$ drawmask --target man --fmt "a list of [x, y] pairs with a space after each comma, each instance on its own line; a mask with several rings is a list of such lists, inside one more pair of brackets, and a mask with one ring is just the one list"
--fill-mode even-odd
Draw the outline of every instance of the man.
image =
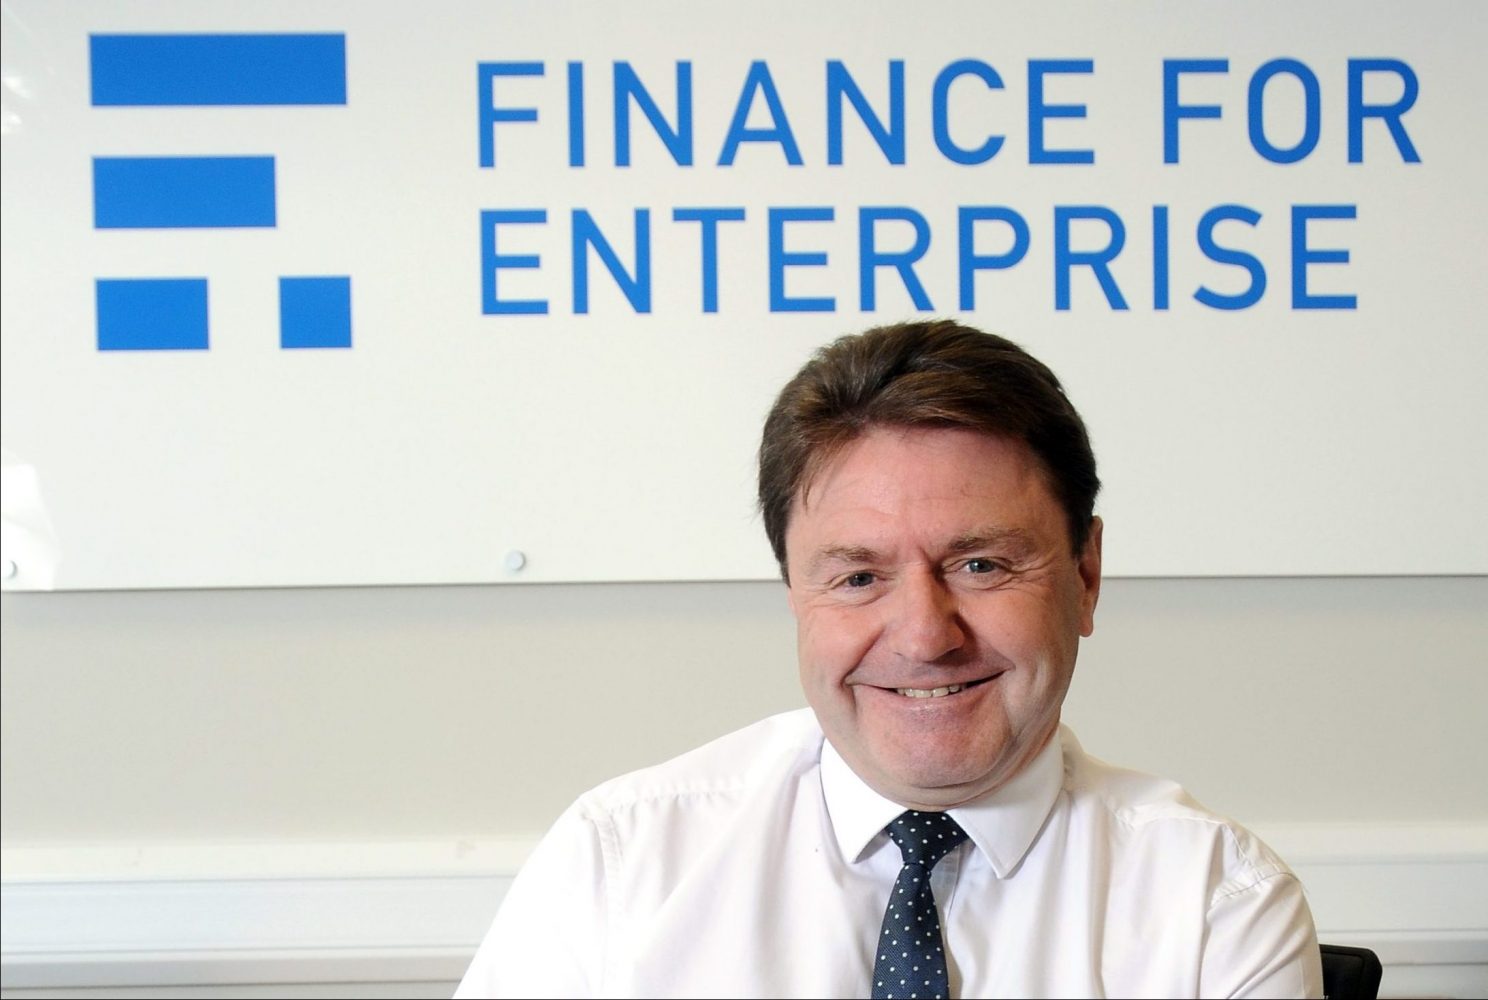
[[586, 794], [557, 822], [517, 879], [456, 996], [1321, 996], [1316, 934], [1299, 883], [1282, 862], [1243, 828], [1206, 811], [1168, 781], [1113, 768], [1087, 755], [1059, 718], [1081, 638], [1091, 634], [1101, 578], [1101, 520], [1092, 514], [1099, 482], [1084, 425], [1050, 370], [1008, 341], [946, 321], [881, 328], [828, 345], [784, 388], [767, 420], [760, 452], [759, 503], [798, 626], [800, 673], [810, 710], [771, 718], [669, 762], [610, 782]]

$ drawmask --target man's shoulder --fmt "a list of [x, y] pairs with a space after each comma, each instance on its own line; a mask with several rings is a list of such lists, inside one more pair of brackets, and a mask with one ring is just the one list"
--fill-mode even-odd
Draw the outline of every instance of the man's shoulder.
[[584, 814], [611, 813], [644, 805], [688, 800], [741, 798], [761, 790], [777, 789], [819, 764], [823, 735], [813, 713], [806, 708], [771, 716], [713, 740], [669, 760], [610, 779], [582, 795], [575, 806]]
[[1108, 834], [1137, 850], [1205, 852], [1213, 856], [1229, 879], [1244, 884], [1291, 871], [1269, 847], [1240, 823], [1201, 804], [1176, 781], [1112, 764], [1087, 753], [1067, 729], [1062, 733], [1065, 770], [1065, 790], [1075, 811], [1108, 828]]

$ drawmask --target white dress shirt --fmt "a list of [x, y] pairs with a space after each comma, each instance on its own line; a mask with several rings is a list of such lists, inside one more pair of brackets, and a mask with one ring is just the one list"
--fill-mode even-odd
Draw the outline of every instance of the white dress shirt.
[[[518, 875], [455, 997], [868, 997], [876, 940], [887, 899], [901, 865], [900, 851], [881, 830], [904, 808], [876, 794], [851, 771], [824, 738], [809, 709], [770, 718], [673, 760], [606, 783], [581, 797], [557, 822]], [[944, 930], [953, 997], [1321, 997], [1321, 973], [1313, 923], [1298, 880], [1268, 848], [1240, 826], [1205, 810], [1171, 782], [1115, 768], [1086, 755], [1068, 728], [1063, 728], [1027, 768], [988, 797], [949, 811], [970, 837], [934, 868], [932, 883]]]

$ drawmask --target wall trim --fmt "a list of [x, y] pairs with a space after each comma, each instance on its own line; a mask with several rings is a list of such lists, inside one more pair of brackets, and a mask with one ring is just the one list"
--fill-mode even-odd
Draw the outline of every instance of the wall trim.
[[[453, 981], [459, 978], [517, 869], [536, 841], [531, 838], [375, 842], [7, 846], [0, 853], [0, 985], [7, 989], [256, 983]], [[1322, 940], [1373, 947], [1389, 968], [1451, 966], [1460, 982], [1464, 966], [1488, 983], [1488, 823], [1255, 825], [1256, 831], [1286, 857], [1306, 883]]]

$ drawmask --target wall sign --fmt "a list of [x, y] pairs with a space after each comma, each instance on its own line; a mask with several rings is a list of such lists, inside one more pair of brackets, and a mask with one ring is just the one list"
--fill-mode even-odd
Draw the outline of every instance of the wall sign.
[[1488, 543], [1476, 525], [1488, 503], [1482, 265], [1488, 258], [1488, 126], [1479, 108], [1488, 17], [1480, 3], [948, 4], [831, 3], [724, 8], [677, 2], [446, 2], [415, 18], [360, 3], [20, 2], [4, 12], [3, 261], [5, 587], [19, 589], [769, 578], [775, 574], [752, 504], [752, 459], [761, 420], [779, 386], [817, 346], [841, 333], [912, 317], [951, 315], [1021, 341], [1060, 373], [1091, 427], [1103, 473], [1108, 572], [1119, 575], [1431, 574], [1488, 573]]

